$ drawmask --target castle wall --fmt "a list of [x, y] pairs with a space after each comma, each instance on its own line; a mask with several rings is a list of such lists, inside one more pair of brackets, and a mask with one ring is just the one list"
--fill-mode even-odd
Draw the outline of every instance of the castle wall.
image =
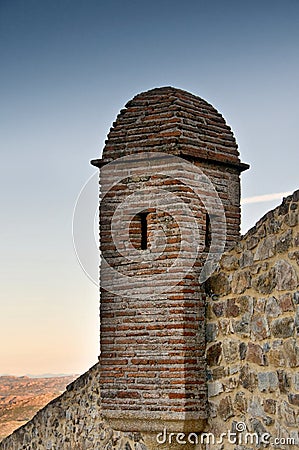
[[99, 390], [99, 367], [97, 363], [87, 372], [68, 386], [67, 391], [51, 402], [34, 416], [32, 420], [17, 430], [10, 436], [0, 443], [0, 450], [98, 450], [147, 450], [139, 433], [124, 433], [112, 430], [102, 416], [101, 411], [101, 402]]
[[[240, 423], [244, 423], [249, 433], [260, 435], [267, 433], [273, 438], [284, 439], [291, 438], [297, 440], [297, 444], [280, 444], [273, 448], [292, 450], [298, 446], [299, 402], [299, 295], [298, 284], [299, 238], [298, 211], [299, 191], [297, 191], [277, 208], [264, 216], [239, 242], [235, 247], [223, 255], [220, 270], [212, 276], [207, 284], [208, 302], [206, 333], [206, 355], [209, 398], [208, 423], [204, 431], [213, 433], [217, 442], [222, 433], [229, 431], [235, 432]], [[150, 450], [162, 448], [188, 448], [184, 445], [161, 447], [153, 441], [149, 446], [147, 433], [140, 434], [136, 429], [130, 433], [112, 430], [102, 416], [99, 386], [99, 365], [97, 364], [69, 386], [67, 391], [44, 408], [29, 422], [0, 443], [0, 450], [84, 450], [92, 449], [115, 450]], [[225, 450], [251, 450], [258, 447], [255, 443], [246, 445], [243, 440], [239, 445], [231, 443], [224, 437]], [[198, 446], [207, 450], [220, 450], [222, 444]]]
[[[299, 302], [298, 279], [299, 248], [298, 206], [299, 190], [292, 194], [279, 207], [265, 215], [245, 236], [234, 248], [222, 257], [220, 271], [212, 276], [207, 285], [209, 296], [206, 334], [207, 338], [206, 358], [208, 367], [209, 417], [209, 428], [219, 436], [228, 430], [235, 432], [239, 422], [246, 424], [247, 431], [259, 434], [268, 433], [274, 438], [296, 438], [298, 446], [299, 404]], [[250, 449], [252, 445], [241, 447], [229, 443], [224, 439], [226, 449]], [[297, 448], [293, 445], [279, 445], [275, 448]]]

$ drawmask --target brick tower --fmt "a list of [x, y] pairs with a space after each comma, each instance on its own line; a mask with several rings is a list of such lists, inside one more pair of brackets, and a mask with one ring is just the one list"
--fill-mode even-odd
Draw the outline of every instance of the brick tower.
[[205, 303], [204, 282], [224, 250], [233, 244], [239, 236], [240, 216], [240, 173], [249, 167], [240, 162], [236, 142], [232, 132], [221, 115], [207, 102], [187, 92], [170, 87], [152, 89], [134, 97], [119, 114], [108, 135], [102, 158], [91, 162], [100, 169], [101, 199], [100, 213], [101, 283], [101, 298], [100, 303], [101, 329], [100, 382], [103, 413], [115, 429], [126, 431], [159, 432], [165, 427], [170, 431], [200, 431], [207, 416], [206, 404], [205, 337]]

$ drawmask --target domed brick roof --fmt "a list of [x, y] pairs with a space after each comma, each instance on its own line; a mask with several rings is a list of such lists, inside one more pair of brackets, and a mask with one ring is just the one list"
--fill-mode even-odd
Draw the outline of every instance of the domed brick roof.
[[101, 162], [97, 160], [92, 161], [93, 165], [99, 165], [136, 152], [155, 151], [165, 152], [180, 156], [212, 161], [239, 167], [240, 171], [246, 169], [248, 165], [240, 163], [238, 148], [234, 135], [222, 116], [212, 105], [200, 98], [183, 90], [171, 87], [161, 87], [144, 92], [137, 95], [125, 105], [125, 108], [121, 110], [111, 128], [106, 141]]

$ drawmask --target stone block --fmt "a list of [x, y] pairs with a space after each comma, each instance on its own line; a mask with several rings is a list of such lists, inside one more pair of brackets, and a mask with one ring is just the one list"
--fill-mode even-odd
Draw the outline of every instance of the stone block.
[[208, 397], [213, 397], [218, 395], [223, 392], [223, 387], [222, 383], [218, 381], [213, 381], [215, 382], [209, 382], [207, 383], [208, 387]]
[[259, 313], [264, 314], [265, 310], [266, 303], [266, 299], [264, 298], [257, 298], [254, 303], [254, 311], [255, 313]]
[[274, 289], [276, 285], [275, 271], [272, 268], [269, 272], [261, 274], [256, 278], [253, 281], [253, 286], [258, 293], [265, 294], [270, 294]]
[[278, 389], [279, 383], [278, 377], [276, 372], [261, 372], [257, 374], [258, 382], [258, 387], [261, 392], [274, 392]]
[[260, 315], [256, 315], [252, 317], [251, 326], [251, 334], [253, 339], [256, 340], [261, 340], [265, 339], [270, 336], [270, 332], [268, 322], [265, 316]]
[[277, 401], [271, 398], [269, 398], [265, 400], [263, 404], [264, 410], [267, 414], [276, 414], [276, 411]]
[[222, 272], [219, 273], [214, 275], [210, 277], [206, 284], [208, 292], [210, 292], [210, 294], [222, 295], [226, 295], [230, 293], [231, 289], [229, 280], [227, 276]]
[[264, 417], [265, 415], [265, 413], [261, 403], [261, 399], [258, 397], [254, 396], [249, 400], [248, 405], [247, 413], [252, 417], [258, 418], [256, 417]]
[[286, 394], [289, 392], [291, 385], [291, 380], [289, 375], [283, 370], [277, 370], [277, 374], [279, 382], [279, 389], [281, 394]]
[[[298, 223], [298, 213], [295, 209], [294, 211], [290, 211], [288, 215], [286, 217], [286, 223], [291, 227], [295, 227]], [[295, 206], [297, 206], [296, 204]]]
[[251, 276], [250, 272], [246, 271], [241, 271], [243, 272], [236, 272], [233, 276], [232, 282], [231, 284], [232, 288], [232, 292], [236, 294], [240, 294], [245, 292], [247, 288], [251, 287]]
[[253, 313], [253, 307], [254, 301], [253, 297], [246, 295], [242, 296], [237, 298], [237, 302], [239, 306], [240, 310], [241, 313], [245, 313], [251, 316]]
[[288, 400], [290, 404], [294, 405], [299, 407], [299, 394], [295, 394], [291, 393], [288, 396]]
[[246, 241], [247, 249], [250, 250], [254, 249], [257, 245], [258, 245], [259, 241], [258, 237], [257, 237], [253, 235], [249, 237], [248, 237]]
[[282, 346], [279, 348], [271, 348], [267, 356], [268, 358], [269, 365], [273, 365], [275, 367], [285, 367], [286, 363], [286, 360], [284, 351], [282, 347]]
[[223, 341], [223, 355], [226, 362], [228, 364], [234, 363], [239, 360], [239, 345], [238, 341], [234, 340], [227, 340]]
[[217, 318], [222, 317], [224, 316], [225, 308], [226, 304], [227, 303], [223, 301], [219, 301], [212, 304], [212, 310], [215, 315]]
[[299, 391], [299, 373], [295, 373], [294, 375], [293, 373], [293, 385], [295, 390], [298, 391]]
[[278, 303], [281, 310], [283, 312], [293, 311], [294, 309], [294, 307], [292, 299], [292, 294], [290, 293], [284, 293], [286, 294], [281, 294], [278, 298]]
[[290, 317], [285, 317], [278, 319], [274, 320], [271, 324], [271, 330], [273, 337], [278, 338], [287, 338], [292, 336], [294, 332], [294, 318]]
[[263, 366], [265, 365], [265, 359], [263, 350], [261, 346], [256, 344], [254, 344], [251, 342], [248, 343], [246, 358], [246, 361], [254, 363], [258, 365]]
[[209, 416], [210, 418], [214, 418], [217, 417], [218, 408], [218, 404], [209, 400], [208, 406], [209, 410]]
[[211, 376], [213, 380], [217, 380], [225, 377], [229, 374], [229, 370], [228, 367], [220, 366], [219, 367], [215, 367], [212, 369], [211, 370]]
[[250, 333], [250, 318], [248, 314], [244, 314], [241, 320], [237, 320], [232, 322], [232, 324], [233, 332], [243, 338], [248, 337], [249, 337]]
[[261, 241], [256, 249], [254, 256], [254, 261], [259, 261], [267, 259], [275, 255], [275, 251], [276, 238], [273, 236], [268, 236], [263, 240]]
[[257, 386], [257, 376], [255, 372], [251, 370], [248, 364], [247, 364], [242, 367], [241, 368], [239, 378], [240, 385], [251, 392], [253, 392]]
[[276, 249], [277, 253], [282, 253], [287, 252], [292, 242], [292, 230], [289, 229], [278, 238], [276, 244]]
[[297, 333], [298, 336], [299, 334], [299, 306], [297, 306], [296, 309], [295, 317], [294, 321], [294, 325], [296, 329]]
[[220, 400], [218, 409], [218, 413], [221, 418], [225, 421], [227, 421], [229, 418], [234, 416], [234, 411], [230, 395]]
[[234, 403], [235, 410], [244, 415], [247, 410], [247, 402], [246, 395], [244, 392], [240, 391], [238, 392], [237, 392], [235, 396]]
[[278, 317], [281, 313], [282, 311], [280, 307], [276, 298], [272, 296], [273, 297], [269, 297], [266, 302], [265, 312], [268, 317]]
[[239, 352], [240, 360], [244, 360], [246, 356], [247, 350], [247, 344], [245, 342], [241, 342], [239, 345]]
[[282, 221], [274, 218], [273, 216], [266, 224], [266, 230], [268, 234], [274, 233], [275, 234], [279, 232], [281, 228]]
[[236, 256], [228, 254], [229, 255], [223, 255], [220, 262], [220, 267], [225, 270], [233, 270], [238, 269], [239, 265], [238, 258], [237, 260]]
[[293, 368], [299, 366], [299, 348], [297, 344], [297, 341], [293, 338], [289, 338], [291, 339], [287, 339], [283, 344], [283, 347], [286, 360], [288, 366]]
[[236, 299], [234, 298], [230, 298], [227, 300], [226, 311], [226, 317], [237, 317], [240, 313], [240, 308], [236, 302]]
[[222, 352], [222, 346], [221, 342], [217, 342], [217, 343], [211, 345], [207, 348], [206, 355], [206, 359], [208, 366], [214, 366], [219, 365]]
[[249, 267], [253, 264], [254, 258], [253, 259], [253, 254], [251, 251], [247, 250], [245, 250], [242, 254], [239, 261], [240, 268], [244, 268]]
[[250, 419], [250, 422], [253, 432], [257, 433], [258, 436], [262, 436], [262, 435], [267, 433], [267, 431], [266, 429], [261, 422], [261, 421], [255, 418], [251, 418], [253, 419]]
[[298, 277], [296, 271], [292, 265], [283, 259], [276, 262], [274, 266], [275, 278], [275, 282], [279, 291], [284, 290], [291, 290], [295, 289], [298, 285]]
[[215, 323], [207, 323], [206, 326], [206, 341], [207, 343], [215, 341], [216, 338], [218, 333], [218, 325]]

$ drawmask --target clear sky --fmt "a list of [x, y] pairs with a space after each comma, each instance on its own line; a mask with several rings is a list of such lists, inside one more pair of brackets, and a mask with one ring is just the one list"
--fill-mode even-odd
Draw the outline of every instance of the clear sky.
[[[214, 105], [224, 116], [236, 135], [242, 161], [251, 164], [251, 169], [242, 176], [242, 198], [292, 191], [298, 188], [299, 44], [299, 2], [295, 0], [253, 0], [248, 2], [215, 0], [104, 1], [98, 0], [0, 0], [0, 95], [1, 195], [0, 350], [0, 373], [81, 373], [96, 361], [99, 349], [98, 290], [83, 273], [76, 259], [72, 242], [72, 217], [75, 201], [84, 183], [95, 171], [88, 161], [100, 155], [106, 135], [119, 110], [137, 93], [159, 86], [170, 85], [184, 89], [202, 97]], [[279, 200], [243, 205], [243, 231], [252, 226], [261, 215], [278, 204]]]

